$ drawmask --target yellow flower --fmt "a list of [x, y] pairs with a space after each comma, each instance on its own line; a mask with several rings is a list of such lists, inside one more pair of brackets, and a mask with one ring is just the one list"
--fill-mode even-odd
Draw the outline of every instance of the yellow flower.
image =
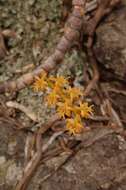
[[51, 106], [56, 105], [56, 104], [58, 101], [59, 96], [57, 95], [55, 91], [52, 91], [47, 97], [46, 99], [49, 106]]
[[78, 115], [76, 115], [74, 119], [67, 119], [66, 122], [66, 126], [67, 130], [71, 133], [69, 134], [75, 134], [73, 135], [80, 133], [81, 133], [82, 129], [83, 129], [83, 125], [82, 125], [80, 116]]
[[54, 89], [54, 83], [48, 79], [47, 78], [48, 88], [53, 89]]
[[33, 86], [34, 91], [38, 91], [37, 92], [41, 90], [44, 90], [48, 85], [44, 78], [43, 77], [39, 78], [41, 77], [36, 77], [36, 79]]
[[66, 85], [68, 85], [68, 80], [63, 77], [64, 76], [61, 76], [57, 77], [50, 77], [49, 79], [50, 81], [54, 81], [55, 82], [55, 86], [58, 87], [62, 87]]
[[53, 91], [55, 91], [58, 95], [62, 96], [63, 94], [63, 89], [62, 88], [58, 86], [54, 86]]
[[70, 100], [72, 101], [78, 98], [80, 97], [78, 96], [82, 96], [82, 93], [80, 89], [75, 87], [71, 88], [73, 87], [69, 87], [67, 91], [66, 89], [66, 91], [68, 95], [69, 97], [70, 95]]
[[92, 106], [88, 106], [88, 105], [87, 101], [86, 103], [80, 103], [79, 110], [80, 108], [80, 115], [84, 118], [89, 118], [89, 117], [93, 112]]
[[72, 111], [75, 115], [77, 115], [75, 114], [80, 115], [80, 110], [79, 106], [75, 105], [73, 105], [72, 107]]
[[70, 117], [71, 115], [72, 108], [69, 102], [69, 101], [66, 100], [64, 103], [60, 102], [56, 105], [58, 105], [57, 112], [58, 113], [60, 117], [65, 118], [65, 116], [66, 116]]
[[33, 87], [34, 90], [37, 91], [43, 90], [48, 86], [47, 81], [47, 73], [44, 71], [43, 71], [40, 76], [41, 77], [36, 77], [35, 80]]
[[89, 106], [88, 103], [84, 102], [84, 104], [81, 99], [81, 98], [83, 95], [82, 91], [79, 88], [70, 86], [68, 80], [66, 79], [62, 76], [56, 77], [52, 77], [54, 76], [47, 77], [47, 75], [44, 71], [39, 78], [37, 76], [34, 85], [34, 90], [38, 91], [42, 90], [46, 90], [46, 100], [48, 104], [49, 107], [54, 106], [55, 109], [60, 118], [64, 118], [66, 121], [66, 128], [69, 133], [74, 135], [82, 132], [83, 129], [82, 118], [89, 118], [89, 117], [93, 112], [92, 106]]

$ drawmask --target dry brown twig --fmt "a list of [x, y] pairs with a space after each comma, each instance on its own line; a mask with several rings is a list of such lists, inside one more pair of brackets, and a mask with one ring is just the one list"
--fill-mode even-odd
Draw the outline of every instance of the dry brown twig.
[[28, 116], [32, 121], [37, 122], [38, 122], [38, 119], [36, 115], [34, 114], [36, 113], [34, 113], [29, 109], [23, 105], [20, 104], [14, 101], [10, 101], [6, 102], [7, 107], [14, 108], [19, 110], [26, 114], [26, 116]]
[[27, 165], [24, 170], [24, 174], [18, 185], [16, 186], [16, 190], [25, 190], [27, 187], [29, 180], [33, 174], [36, 169], [38, 165], [41, 160], [42, 155], [49, 147], [55, 140], [58, 136], [62, 135], [63, 132], [56, 132], [58, 133], [54, 133], [51, 137], [47, 143], [42, 146], [41, 138], [41, 134], [38, 133], [37, 136], [36, 148], [37, 150], [35, 154], [34, 154], [32, 158]]
[[93, 70], [93, 78], [92, 79], [88, 84], [84, 91], [84, 96], [88, 96], [90, 94], [91, 90], [95, 88], [97, 83], [99, 80], [100, 75], [99, 74], [97, 63], [94, 53], [92, 47], [90, 48], [88, 48], [88, 55], [89, 63], [90, 63]]
[[25, 73], [29, 70], [33, 69], [35, 66], [32, 62], [31, 64], [29, 64], [20, 69], [18, 69], [15, 71], [13, 72], [17, 74], [24, 73]]
[[109, 100], [110, 99], [105, 99], [103, 102], [102, 107], [101, 105], [102, 109], [102, 111], [103, 109], [105, 113], [110, 116], [111, 121], [117, 125], [118, 127], [123, 128], [123, 125], [121, 121], [119, 116], [115, 110], [112, 106]]
[[0, 121], [6, 123], [7, 123], [11, 126], [13, 126], [11, 127], [18, 130], [26, 128], [25, 127], [24, 125], [23, 127], [23, 124], [10, 116], [10, 113], [7, 112], [9, 112], [7, 108], [4, 104], [4, 103], [0, 101]]
[[98, 84], [96, 90], [100, 97], [100, 99], [101, 103], [100, 108], [102, 115], [106, 117], [106, 116], [110, 118], [109, 120], [111, 124], [112, 122], [115, 126], [123, 129], [123, 124], [118, 114], [114, 108], [113, 107], [110, 101], [109, 95], [107, 89], [103, 84], [101, 86], [100, 83], [98, 87]]
[[[42, 135], [50, 128], [54, 125], [55, 125], [58, 120], [59, 122], [59, 117], [56, 115], [54, 115], [46, 124], [41, 126], [36, 135], [35, 145], [36, 147], [36, 151], [33, 156], [27, 164], [27, 162], [29, 159], [29, 157], [28, 150], [27, 150], [26, 151], [26, 161], [27, 165], [26, 166], [24, 170], [24, 174], [22, 178], [19, 182], [16, 187], [16, 190], [25, 190], [28, 184], [28, 183], [37, 167], [41, 160], [43, 155], [41, 154], [45, 152], [55, 139], [63, 133], [63, 131], [58, 132], [54, 133], [47, 143], [42, 146]], [[28, 148], [26, 146], [26, 149]], [[31, 154], [30, 155], [31, 157]]]
[[24, 157], [25, 162], [24, 160], [24, 166], [26, 166], [30, 160], [32, 158], [35, 151], [34, 148], [35, 142], [36, 138], [35, 140], [36, 135], [32, 133], [28, 133], [27, 137], [26, 138], [25, 146], [24, 153], [25, 157], [24, 155], [25, 159]]
[[120, 0], [101, 0], [98, 7], [96, 12], [93, 18], [87, 24], [87, 29], [86, 27], [88, 37], [87, 48], [87, 52], [90, 64], [91, 64], [93, 71], [93, 77], [92, 79], [87, 86], [84, 92], [84, 96], [87, 96], [95, 86], [99, 80], [100, 77], [98, 69], [96, 57], [95, 57], [93, 49], [93, 43], [94, 35], [96, 28], [103, 17], [111, 12], [120, 2]]
[[126, 90], [122, 90], [114, 88], [107, 88], [107, 91], [114, 93], [120, 94], [121, 95], [126, 96]]

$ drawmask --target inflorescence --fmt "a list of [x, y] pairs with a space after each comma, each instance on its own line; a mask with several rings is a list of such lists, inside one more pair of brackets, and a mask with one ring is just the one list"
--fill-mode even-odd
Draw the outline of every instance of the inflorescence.
[[82, 132], [84, 128], [84, 123], [83, 125], [82, 119], [88, 119], [93, 112], [92, 105], [90, 107], [87, 102], [83, 102], [82, 98], [83, 96], [83, 94], [79, 87], [71, 87], [68, 80], [66, 79], [62, 76], [55, 77], [51, 76], [46, 76], [48, 75], [44, 72], [39, 76], [41, 77], [36, 77], [33, 87], [36, 92], [38, 92], [42, 91], [46, 93], [46, 97], [45, 100], [50, 108], [55, 108], [56, 112], [59, 116], [61, 119], [65, 119], [66, 123], [66, 130], [69, 131], [70, 134], [77, 134]]

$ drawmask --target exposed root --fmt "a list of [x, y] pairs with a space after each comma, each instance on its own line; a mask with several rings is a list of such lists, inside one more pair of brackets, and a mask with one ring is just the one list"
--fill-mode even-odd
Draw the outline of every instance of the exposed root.
[[[35, 76], [39, 76], [42, 72], [43, 70], [47, 72], [47, 73], [56, 68], [57, 64], [61, 63], [67, 51], [69, 50], [73, 43], [79, 39], [82, 28], [86, 26], [83, 22], [83, 18], [85, 15], [89, 11], [96, 8], [97, 6], [95, 1], [94, 4], [89, 3], [88, 5], [87, 3], [87, 12], [86, 11], [84, 13], [84, 9], [86, 2], [86, 0], [73, 0], [73, 10], [66, 24], [65, 31], [64, 35], [63, 36], [57, 46], [53, 54], [39, 67], [32, 72], [30, 73], [25, 74], [15, 81], [7, 81], [1, 84], [0, 85], [0, 93], [8, 91], [9, 92], [18, 91], [23, 88], [24, 88], [32, 83], [33, 83], [34, 79]], [[93, 42], [93, 36], [95, 32], [95, 30], [97, 26], [103, 17], [107, 14], [112, 11], [112, 9], [121, 1], [119, 0], [101, 0], [98, 8], [93, 18], [91, 19], [87, 25], [87, 33], [89, 37], [88, 44], [89, 49], [92, 46]], [[6, 49], [3, 42], [3, 37], [4, 36], [0, 35], [2, 47], [1, 49], [4, 55], [6, 51]], [[7, 32], [3, 32], [6, 33], [3, 35], [7, 35]]]
[[93, 50], [93, 43], [94, 35], [96, 28], [103, 17], [112, 11], [114, 7], [118, 5], [119, 2], [120, 4], [120, 0], [101, 0], [99, 4], [99, 6], [93, 18], [91, 19], [87, 25], [87, 33], [88, 37], [87, 48], [87, 52], [90, 64], [91, 64], [93, 71], [93, 78], [89, 83], [84, 92], [84, 96], [88, 96], [99, 80], [100, 77], [98, 69], [97, 63]]
[[87, 0], [73, 0], [73, 10], [66, 24], [65, 31], [64, 35], [63, 36], [57, 46], [53, 54], [38, 68], [32, 72], [24, 75], [18, 79], [17, 80], [17, 81], [6, 82], [0, 85], [0, 92], [4, 92], [7, 91], [11, 92], [13, 91], [17, 91], [29, 85], [34, 81], [34, 77], [40, 75], [44, 69], [47, 73], [54, 69], [57, 65], [59, 63], [62, 61], [67, 51], [69, 50], [73, 43], [74, 42], [79, 39], [80, 35], [80, 32], [82, 28], [83, 23], [84, 9], [86, 1]]
[[86, 28], [88, 36], [89, 36], [88, 42], [87, 47], [88, 45], [88, 48], [92, 47], [93, 41], [93, 37], [96, 29], [98, 25], [104, 16], [108, 15], [121, 1], [122, 0], [101, 0], [99, 4], [99, 6], [94, 16], [89, 22], [87, 25], [87, 28]]

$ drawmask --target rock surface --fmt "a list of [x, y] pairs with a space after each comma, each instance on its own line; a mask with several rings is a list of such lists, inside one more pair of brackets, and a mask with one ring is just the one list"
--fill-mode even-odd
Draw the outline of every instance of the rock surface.
[[[107, 135], [90, 146], [86, 148], [82, 146], [78, 153], [69, 160], [61, 169], [56, 172], [54, 172], [52, 176], [44, 182], [42, 182], [43, 178], [48, 174], [46, 172], [50, 169], [46, 167], [40, 167], [39, 170], [27, 190], [33, 189], [40, 190], [71, 190], [69, 189], [78, 190], [96, 190], [100, 189], [105, 190], [126, 190], [126, 172], [125, 168], [126, 158], [126, 142], [120, 136], [112, 134]], [[36, 184], [36, 179], [40, 183]]]
[[123, 0], [121, 5], [116, 9], [106, 18], [104, 22], [102, 22], [98, 28], [96, 33], [97, 37], [95, 46], [95, 50], [96, 56], [98, 60], [100, 63], [101, 67], [106, 69], [106, 70], [110, 71], [116, 75], [117, 75], [118, 78], [122, 80], [126, 80], [126, 1], [124, 0]]

